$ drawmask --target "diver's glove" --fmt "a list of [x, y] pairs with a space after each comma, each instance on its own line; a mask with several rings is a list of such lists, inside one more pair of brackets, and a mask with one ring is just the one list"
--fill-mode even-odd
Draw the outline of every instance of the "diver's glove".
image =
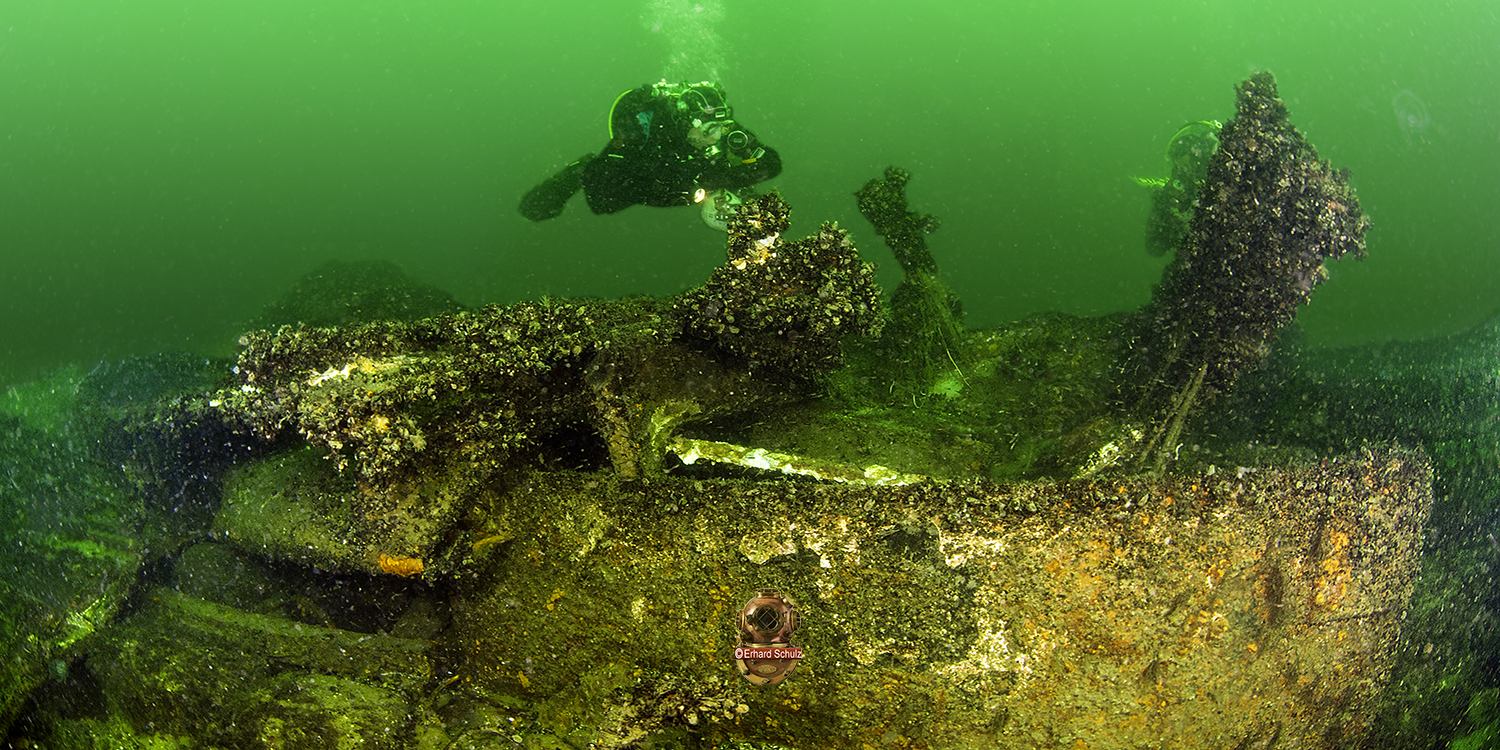
[[541, 221], [554, 218], [562, 213], [569, 198], [582, 188], [581, 175], [584, 168], [596, 155], [590, 153], [569, 165], [529, 191], [522, 199], [519, 208], [520, 214], [533, 221]]

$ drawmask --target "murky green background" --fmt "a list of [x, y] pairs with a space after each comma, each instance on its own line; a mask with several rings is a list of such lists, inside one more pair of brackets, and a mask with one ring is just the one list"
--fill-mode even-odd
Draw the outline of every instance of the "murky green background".
[[689, 210], [639, 208], [596, 218], [576, 199], [561, 219], [533, 226], [514, 211], [525, 189], [606, 140], [605, 113], [619, 92], [664, 76], [719, 77], [740, 119], [782, 152], [787, 171], [773, 182], [796, 208], [796, 234], [838, 219], [890, 281], [894, 263], [855, 209], [850, 193], [891, 163], [911, 169], [913, 202], [945, 222], [932, 241], [944, 273], [980, 327], [1051, 309], [1088, 315], [1134, 308], [1146, 299], [1163, 263], [1142, 250], [1147, 193], [1128, 178], [1163, 174], [1162, 148], [1183, 122], [1231, 115], [1234, 84], [1258, 69], [1274, 70], [1295, 122], [1329, 160], [1349, 168], [1374, 226], [1365, 263], [1340, 262], [1301, 319], [1314, 346], [1430, 336], [1459, 330], [1500, 310], [1500, 7], [1491, 2], [958, 2], [927, 4], [841, 0], [634, 0], [630, 2], [404, 2], [7, 0], [0, 20], [0, 381], [22, 381], [56, 365], [169, 349], [228, 354], [243, 323], [296, 278], [328, 259], [387, 258], [472, 305], [551, 295], [669, 294], [698, 283], [722, 257], [721, 238]]

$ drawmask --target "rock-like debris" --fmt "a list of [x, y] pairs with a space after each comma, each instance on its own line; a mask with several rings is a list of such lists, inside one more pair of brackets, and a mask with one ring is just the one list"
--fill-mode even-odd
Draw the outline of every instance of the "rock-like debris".
[[686, 331], [744, 358], [748, 365], [795, 377], [826, 373], [840, 362], [842, 338], [851, 333], [876, 334], [880, 327], [880, 299], [871, 266], [861, 262], [846, 232], [826, 222], [815, 235], [792, 243], [783, 237], [789, 226], [790, 207], [774, 192], [742, 207], [728, 223], [728, 262], [716, 269], [705, 285], [676, 299], [672, 309]]

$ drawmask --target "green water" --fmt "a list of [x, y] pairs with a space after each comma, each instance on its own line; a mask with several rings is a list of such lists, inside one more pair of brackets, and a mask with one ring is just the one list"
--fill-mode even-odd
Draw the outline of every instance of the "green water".
[[931, 241], [946, 279], [965, 301], [971, 326], [994, 325], [1047, 309], [1090, 315], [1134, 308], [1146, 300], [1164, 262], [1142, 249], [1148, 194], [1129, 177], [1165, 173], [1161, 150], [1183, 122], [1231, 115], [1234, 84], [1260, 68], [1274, 71], [1294, 121], [1328, 159], [1349, 169], [1374, 226], [1366, 262], [1341, 261], [1301, 318], [1313, 346], [1433, 336], [1465, 328], [1500, 311], [1500, 6], [1490, 2], [977, 2], [939, 3], [676, 0], [621, 2], [383, 2], [8, 0], [0, 17], [0, 380], [19, 381], [58, 366], [172, 348], [227, 355], [245, 322], [296, 278], [328, 259], [388, 259], [473, 305], [552, 295], [669, 294], [697, 284], [722, 257], [721, 238], [690, 210], [637, 207], [613, 216], [591, 216], [578, 197], [560, 219], [533, 226], [514, 211], [522, 192], [564, 164], [604, 145], [606, 109], [620, 92], [666, 75], [720, 78], [741, 120], [782, 153], [787, 169], [774, 182], [796, 209], [795, 235], [838, 219], [891, 282], [894, 262], [855, 209], [851, 191], [892, 163], [911, 170], [913, 203], [945, 222]]

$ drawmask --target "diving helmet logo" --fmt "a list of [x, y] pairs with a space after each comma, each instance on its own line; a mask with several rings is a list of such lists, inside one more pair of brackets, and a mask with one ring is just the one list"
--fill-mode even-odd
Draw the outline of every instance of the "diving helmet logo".
[[742, 676], [754, 685], [767, 686], [779, 684], [790, 675], [803, 655], [803, 648], [790, 645], [790, 641], [799, 624], [795, 603], [776, 589], [760, 589], [755, 597], [748, 600], [738, 615], [738, 639], [734, 654], [737, 668]]

